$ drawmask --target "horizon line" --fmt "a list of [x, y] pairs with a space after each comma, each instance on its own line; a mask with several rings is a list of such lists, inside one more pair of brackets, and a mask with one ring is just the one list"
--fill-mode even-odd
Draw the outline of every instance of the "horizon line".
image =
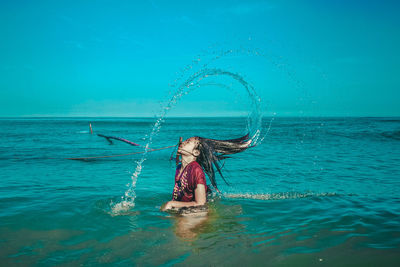
[[[400, 115], [266, 115], [261, 118], [279, 118], [277, 117], [286, 118], [400, 118]], [[52, 118], [77, 118], [75, 119], [84, 118], [123, 118], [127, 119], [132, 118], [150, 119], [159, 118], [158, 116], [45, 116], [0, 116], [0, 119], [30, 119], [47, 118], [51, 119]], [[249, 116], [168, 116], [167, 118], [246, 118]]]

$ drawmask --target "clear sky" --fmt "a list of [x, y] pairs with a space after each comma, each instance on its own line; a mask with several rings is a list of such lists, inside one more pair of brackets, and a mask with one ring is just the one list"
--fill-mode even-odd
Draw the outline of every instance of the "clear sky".
[[[265, 114], [325, 116], [400, 116], [400, 2], [383, 0], [363, 1], [326, 0], [278, 1], [159, 1], [155, 0], [129, 1], [51, 1], [37, 1], [1, 0], [0, 8], [0, 116], [153, 116], [160, 112], [160, 101], [165, 101], [172, 88], [170, 86], [184, 67], [200, 56], [201, 60], [209, 58], [216, 52], [239, 48], [262, 52], [263, 56], [251, 56], [244, 53], [224, 58], [214, 63], [215, 67], [239, 73], [254, 86], [262, 100]], [[239, 115], [247, 109], [228, 89], [205, 87], [183, 98], [171, 112], [172, 116], [204, 116]]]

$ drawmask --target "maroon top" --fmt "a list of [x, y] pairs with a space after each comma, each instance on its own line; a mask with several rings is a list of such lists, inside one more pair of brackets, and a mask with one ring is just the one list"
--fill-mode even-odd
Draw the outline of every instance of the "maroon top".
[[205, 186], [205, 190], [207, 193], [207, 188], [205, 175], [202, 168], [196, 161], [193, 161], [187, 165], [179, 177], [179, 172], [181, 168], [182, 164], [179, 164], [176, 170], [175, 179], [175, 184], [173, 192], [173, 200], [186, 202], [195, 201], [195, 189], [197, 188], [197, 184], [202, 184]]

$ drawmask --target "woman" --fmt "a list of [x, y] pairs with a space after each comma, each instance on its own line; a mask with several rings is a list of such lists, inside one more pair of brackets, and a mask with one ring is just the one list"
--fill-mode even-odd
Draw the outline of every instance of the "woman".
[[222, 174], [221, 169], [220, 161], [229, 157], [225, 156], [243, 151], [249, 147], [251, 142], [248, 134], [240, 138], [228, 140], [218, 140], [199, 137], [192, 137], [179, 144], [177, 155], [181, 156], [181, 163], [177, 167], [175, 177], [175, 183], [172, 200], [165, 204], [162, 210], [166, 210], [174, 208], [178, 208], [198, 206], [204, 205], [207, 201], [206, 194], [209, 189], [206, 183], [205, 173], [207, 174], [214, 188], [219, 192], [216, 182], [214, 166], [223, 179], [227, 183]]

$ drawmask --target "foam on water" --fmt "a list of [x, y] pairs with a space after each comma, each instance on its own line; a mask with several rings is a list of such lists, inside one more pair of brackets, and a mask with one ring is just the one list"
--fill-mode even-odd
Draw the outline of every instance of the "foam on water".
[[283, 192], [281, 193], [260, 194], [246, 193], [237, 193], [239, 194], [227, 193], [223, 194], [224, 199], [225, 198], [238, 199], [243, 199], [264, 200], [277, 200], [292, 199], [296, 199], [314, 197], [323, 197], [338, 196], [338, 194], [334, 192], [322, 192], [318, 193], [314, 192]]

